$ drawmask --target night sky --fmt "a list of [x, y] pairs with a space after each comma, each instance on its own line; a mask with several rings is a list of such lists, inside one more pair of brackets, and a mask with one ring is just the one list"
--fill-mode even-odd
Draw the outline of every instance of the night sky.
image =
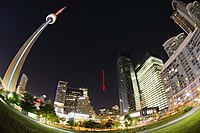
[[[1, 0], [0, 3], [0, 61], [0, 76], [3, 77], [10, 63], [22, 45], [37, 28], [44, 22], [47, 15], [55, 12], [59, 9], [67, 5], [68, 7], [58, 16], [57, 20], [53, 25], [49, 25], [41, 35], [32, 48], [25, 62], [21, 72], [26, 74], [29, 79], [26, 90], [36, 96], [45, 94], [54, 101], [58, 81], [63, 80], [68, 82], [68, 86], [73, 87], [88, 87], [91, 102], [95, 109], [102, 108], [108, 108], [118, 103], [117, 72], [116, 67], [116, 63], [119, 51], [125, 51], [131, 54], [133, 63], [136, 64], [142, 59], [147, 51], [156, 51], [162, 57], [163, 61], [167, 61], [167, 56], [162, 46], [164, 42], [173, 36], [177, 35], [183, 31], [174, 23], [170, 16], [173, 12], [171, 5], [171, 0], [27, 0]], [[105, 72], [105, 77], [106, 91], [103, 92], [101, 88], [101, 73], [104, 68]], [[187, 3], [192, 2], [191, 0], [182, 0]]]

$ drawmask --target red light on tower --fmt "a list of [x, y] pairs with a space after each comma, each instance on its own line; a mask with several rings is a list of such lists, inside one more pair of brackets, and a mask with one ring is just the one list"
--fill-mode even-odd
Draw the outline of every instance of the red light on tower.
[[102, 72], [102, 89], [104, 92], [106, 88], [105, 84], [104, 75], [104, 69]]

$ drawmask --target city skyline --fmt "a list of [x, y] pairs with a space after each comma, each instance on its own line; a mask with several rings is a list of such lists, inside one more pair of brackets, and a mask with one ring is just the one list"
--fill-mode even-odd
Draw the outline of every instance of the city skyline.
[[[73, 86], [73, 87], [87, 87], [89, 89], [89, 95], [93, 107], [94, 106], [95, 110], [103, 107], [99, 105], [105, 104], [105, 107], [110, 107], [115, 104], [118, 104], [117, 71], [116, 69], [117, 53], [120, 51], [126, 51], [131, 54], [132, 58], [131, 58], [136, 63], [142, 59], [147, 51], [155, 51], [161, 55], [165, 62], [167, 58], [166, 53], [164, 52], [163, 43], [170, 37], [178, 34], [183, 31], [169, 18], [172, 13], [171, 2], [172, 1], [160, 2], [161, 6], [163, 6], [165, 10], [162, 10], [164, 14], [161, 16], [164, 20], [161, 21], [160, 18], [154, 16], [149, 19], [150, 23], [143, 23], [144, 20], [141, 20], [141, 24], [134, 21], [138, 19], [134, 19], [132, 17], [137, 14], [134, 12], [141, 8], [137, 8], [137, 10], [133, 10], [130, 4], [135, 2], [120, 3], [120, 1], [117, 2], [107, 2], [105, 8], [102, 7], [104, 4], [103, 2], [97, 2], [98, 4], [91, 1], [87, 4], [76, 1], [61, 2], [59, 6], [56, 2], [48, 2], [46, 1], [41, 3], [40, 6], [33, 2], [23, 2], [22, 6], [16, 3], [3, 2], [1, 6], [1, 11], [9, 14], [6, 18], [4, 15], [0, 17], [4, 18], [1, 25], [2, 32], [0, 32], [0, 42], [3, 48], [0, 49], [0, 59], [2, 61], [0, 66], [0, 76], [3, 77], [4, 74], [13, 57], [25, 41], [40, 24], [44, 20], [47, 14], [52, 13], [48, 11], [55, 11], [69, 3], [69, 9], [60, 17], [61, 20], [56, 22], [57, 24], [50, 27], [45, 31], [43, 35], [39, 38], [25, 63], [21, 73], [27, 73], [27, 76], [30, 77], [27, 85], [27, 90], [34, 95], [47, 94], [47, 96], [54, 100], [58, 80], [63, 80], [69, 82], [69, 86]], [[101, 73], [103, 69], [105, 70], [105, 83], [106, 83], [107, 88], [105, 92], [101, 90]], [[155, 15], [161, 14], [155, 12], [155, 9], [148, 8], [148, 4], [155, 4], [155, 3], [145, 3], [145, 7], [151, 12], [156, 14]], [[25, 7], [23, 10], [30, 11], [29, 13], [21, 12], [22, 9], [18, 9], [27, 4], [32, 4], [31, 8]], [[137, 29], [137, 25], [141, 25], [141, 30]], [[161, 31], [159, 28], [163, 28], [163, 31], [166, 31], [167, 33]], [[7, 9], [5, 7], [8, 7], [8, 4], [11, 9]], [[45, 8], [42, 7], [45, 6], [45, 2], [47, 2], [47, 4]], [[15, 23], [12, 23], [12, 20], [17, 21]], [[38, 8], [43, 10], [33, 10]], [[96, 12], [99, 17], [95, 17]], [[152, 34], [149, 34], [149, 31], [153, 32]], [[80, 23], [76, 20], [83, 21]], [[109, 99], [110, 103], [106, 103]], [[17, 4], [18, 6], [14, 7], [15, 4]], [[21, 19], [16, 19], [15, 16]], [[153, 31], [155, 27], [157, 30]], [[152, 26], [148, 27], [152, 23]], [[108, 95], [112, 95], [110, 98]], [[100, 9], [103, 10], [101, 13]], [[128, 16], [134, 14], [133, 16]], [[136, 22], [131, 24], [131, 22]], [[140, 5], [142, 2], [139, 2]], [[128, 23], [127, 26], [125, 24]]]

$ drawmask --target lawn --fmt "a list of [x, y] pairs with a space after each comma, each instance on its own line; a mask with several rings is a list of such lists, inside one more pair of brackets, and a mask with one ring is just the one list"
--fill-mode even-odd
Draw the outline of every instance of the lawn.
[[[190, 132], [195, 133], [199, 131], [200, 133], [200, 110], [199, 110], [191, 116], [179, 122], [178, 123], [163, 129], [156, 131], [152, 132], [159, 133], [172, 133], [170, 132], [177, 133], [177, 132], [184, 133], [184, 132], [186, 133]], [[145, 130], [153, 129], [154, 128], [165, 124], [171, 121], [181, 117], [182, 115], [183, 117], [183, 111], [176, 114], [153, 123], [145, 125]], [[110, 132], [117, 133], [139, 132], [141, 128], [142, 127], [138, 127], [136, 128], [125, 130], [112, 131]]]
[[[168, 123], [168, 122], [178, 118], [182, 116], [183, 116], [183, 112], [183, 111], [176, 114], [163, 119], [156, 122], [155, 122], [145, 125], [145, 130], [151, 129], [165, 124]], [[138, 127], [132, 129], [124, 130], [110, 131], [113, 133], [120, 133], [133, 132], [137, 132], [141, 131], [142, 126]]]
[[61, 133], [60, 131], [56, 131], [56, 130], [44, 127], [39, 124], [24, 117], [14, 109], [11, 108], [13, 107], [8, 107], [1, 102], [3, 101], [0, 101], [0, 132], [5, 133]]
[[199, 110], [193, 114], [189, 117], [173, 125], [157, 131], [154, 131], [154, 133], [199, 133], [200, 131], [200, 110]]
[[[0, 101], [0, 132], [7, 133], [61, 133], [61, 131], [59, 131], [49, 128], [43, 126], [35, 122], [24, 117], [17, 111], [11, 107], [9, 107], [5, 105]], [[193, 114], [189, 117], [171, 126], [161, 129], [157, 131], [153, 131], [156, 133], [189, 133], [187, 132], [195, 133], [200, 132], [200, 110], [199, 110]], [[183, 115], [183, 112], [179, 112], [179, 113], [164, 119], [157, 122], [152, 123], [144, 126], [146, 130], [154, 128], [167, 123], [170, 121], [180, 117]], [[110, 131], [110, 132], [117, 133], [136, 132], [140, 131], [141, 127], [139, 127], [135, 128], [126, 130]]]

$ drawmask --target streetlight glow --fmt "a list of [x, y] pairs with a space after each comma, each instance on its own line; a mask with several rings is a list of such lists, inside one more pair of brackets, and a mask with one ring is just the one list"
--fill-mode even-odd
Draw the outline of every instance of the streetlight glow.
[[186, 95], [188, 98], [190, 95], [190, 93], [187, 92]]
[[8, 99], [13, 97], [13, 93], [10, 93], [7, 95]]

